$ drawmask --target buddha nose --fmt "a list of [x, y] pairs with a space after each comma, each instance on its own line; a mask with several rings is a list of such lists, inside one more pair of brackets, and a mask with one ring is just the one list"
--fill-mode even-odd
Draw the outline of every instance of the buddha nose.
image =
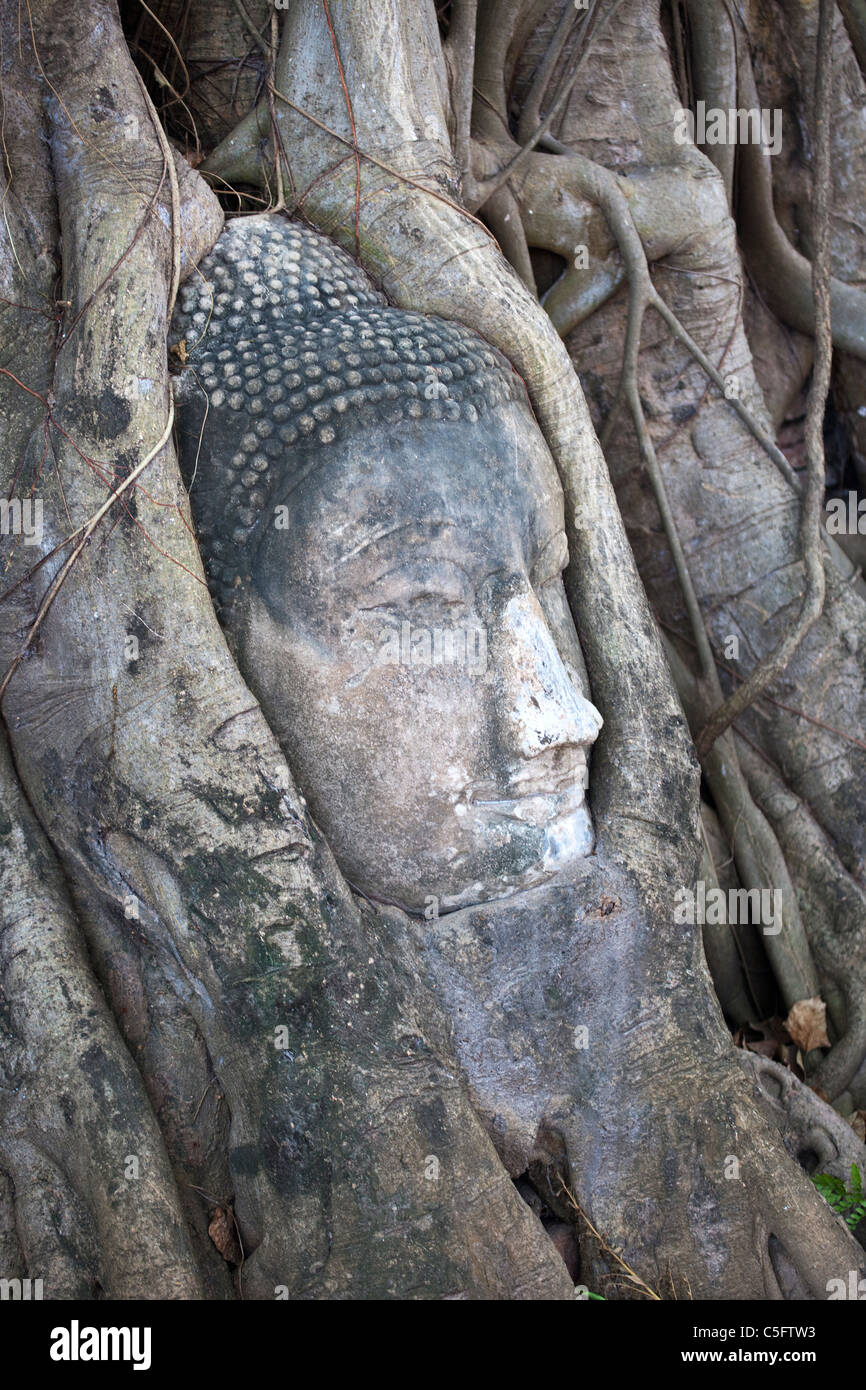
[[509, 600], [503, 613], [505, 705], [510, 747], [518, 749], [522, 758], [531, 759], [548, 750], [570, 745], [586, 748], [594, 742], [602, 726], [602, 716], [592, 703], [576, 690], [565, 668], [535, 593], [530, 590], [518, 593]]

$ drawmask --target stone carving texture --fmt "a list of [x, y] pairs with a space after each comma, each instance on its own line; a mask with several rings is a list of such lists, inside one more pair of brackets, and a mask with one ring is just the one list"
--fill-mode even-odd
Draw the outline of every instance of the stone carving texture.
[[232, 220], [195, 275], [183, 285], [169, 343], [184, 341], [190, 361], [180, 428], [191, 446], [182, 450], [185, 462], [196, 456], [195, 441], [203, 423], [206, 392], [210, 435], [218, 433], [225, 488], [204, 497], [198, 515], [199, 538], [215, 598], [226, 598], [255, 529], [263, 525], [275, 480], [285, 481], [287, 456], [295, 455], [298, 471], [315, 463], [315, 446], [337, 444], [348, 420], [355, 431], [375, 423], [395, 424], [407, 418], [474, 422], [505, 401], [518, 398], [524, 388], [504, 357], [460, 324], [393, 308], [346, 253], [315, 231], [276, 215]]
[[172, 331], [188, 362], [178, 395], [182, 461], [211, 588], [237, 662], [286, 754], [300, 790], [351, 886], [410, 911], [443, 911], [517, 892], [570, 872], [594, 845], [587, 798], [588, 751], [602, 723], [591, 701], [561, 575], [567, 556], [563, 488], [521, 382], [505, 358], [459, 324], [393, 308], [346, 255], [317, 233], [272, 214], [231, 222], [181, 300]]

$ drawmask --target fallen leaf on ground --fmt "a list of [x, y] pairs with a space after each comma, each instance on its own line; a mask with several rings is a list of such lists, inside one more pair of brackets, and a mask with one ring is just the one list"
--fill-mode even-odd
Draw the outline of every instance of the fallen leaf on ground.
[[826, 1029], [826, 1004], [818, 995], [814, 997], [797, 1001], [792, 1007], [785, 1021], [785, 1026], [792, 1039], [804, 1054], [818, 1047], [829, 1047], [830, 1043]]
[[797, 1064], [797, 1047], [792, 1041], [781, 1018], [774, 1016], [768, 1019], [756, 1022], [751, 1022], [736, 1030], [733, 1036], [734, 1045], [780, 1063], [802, 1079], [802, 1070]]
[[232, 1206], [217, 1206], [208, 1226], [208, 1233], [215, 1246], [229, 1263], [240, 1265], [242, 1261], [242, 1254]]

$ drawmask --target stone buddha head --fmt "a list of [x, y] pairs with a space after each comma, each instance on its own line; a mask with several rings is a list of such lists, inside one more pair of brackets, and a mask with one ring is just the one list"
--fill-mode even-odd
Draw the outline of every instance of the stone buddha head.
[[182, 461], [212, 593], [240, 668], [280, 741], [309, 808], [350, 884], [368, 896], [429, 914], [504, 896], [566, 874], [594, 845], [586, 794], [588, 750], [600, 730], [561, 578], [567, 555], [562, 488], [521, 383], [503, 357], [461, 325], [392, 308], [346, 255], [320, 235], [282, 217], [235, 219], [184, 291], [172, 330], [190, 355], [178, 410]]

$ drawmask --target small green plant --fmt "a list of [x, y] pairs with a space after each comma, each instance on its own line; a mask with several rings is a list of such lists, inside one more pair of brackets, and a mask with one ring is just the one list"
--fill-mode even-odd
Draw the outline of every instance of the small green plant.
[[863, 1187], [862, 1175], [858, 1166], [852, 1162], [851, 1169], [850, 1187], [843, 1179], [826, 1174], [813, 1175], [812, 1180], [818, 1190], [835, 1212], [844, 1218], [851, 1230], [855, 1230], [861, 1220], [866, 1219], [866, 1192]]

